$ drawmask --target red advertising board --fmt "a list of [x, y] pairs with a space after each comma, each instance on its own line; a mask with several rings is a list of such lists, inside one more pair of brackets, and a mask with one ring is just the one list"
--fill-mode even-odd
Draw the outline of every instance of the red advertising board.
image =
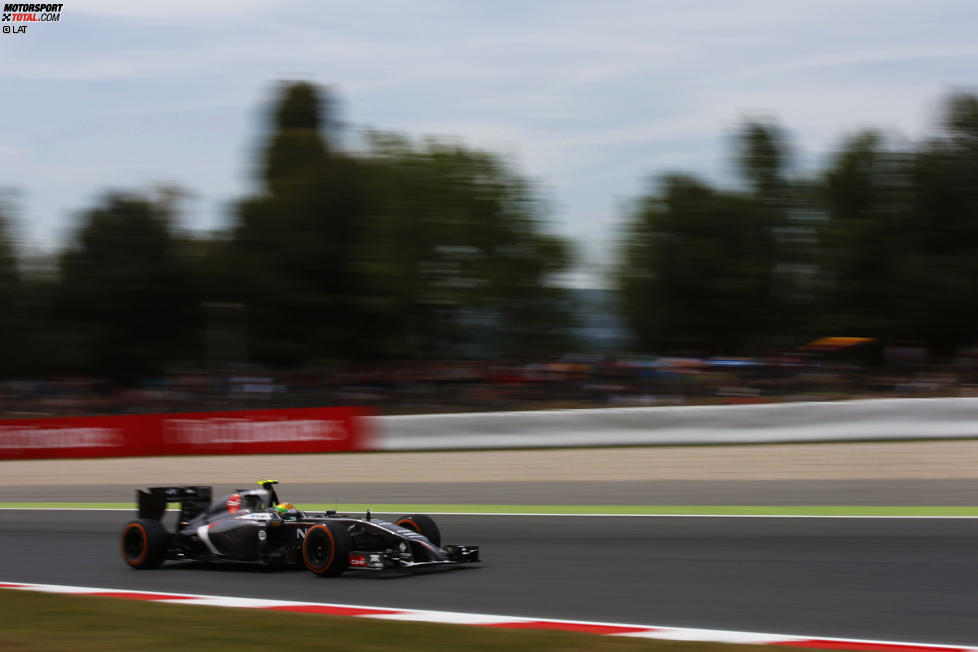
[[180, 455], [272, 453], [313, 453], [369, 450], [368, 412], [364, 409], [348, 407], [104, 416], [15, 420], [0, 420], [0, 459], [20, 459], [114, 457]]

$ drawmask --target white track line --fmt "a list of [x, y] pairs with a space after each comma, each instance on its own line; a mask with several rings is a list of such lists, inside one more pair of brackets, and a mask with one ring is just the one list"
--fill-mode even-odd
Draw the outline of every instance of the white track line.
[[849, 643], [855, 649], [877, 652], [978, 652], [978, 647], [859, 639], [849, 639], [692, 628], [683, 628], [557, 619], [542, 619], [473, 613], [404, 609], [330, 603], [318, 603], [148, 591], [5, 582], [0, 582], [0, 590], [22, 590], [75, 595], [94, 595], [189, 605], [272, 610], [282, 612], [315, 613], [407, 621], [518, 629], [569, 631], [606, 635], [655, 639], [771, 645], [788, 645], [799, 648], [829, 647], [844, 650]]

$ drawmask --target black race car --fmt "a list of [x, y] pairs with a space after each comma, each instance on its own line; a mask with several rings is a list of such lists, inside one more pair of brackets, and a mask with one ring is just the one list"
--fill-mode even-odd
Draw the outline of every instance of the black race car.
[[[479, 547], [469, 545], [442, 545], [439, 529], [430, 516], [408, 515], [391, 522], [371, 517], [369, 510], [363, 518], [339, 515], [335, 511], [307, 512], [280, 502], [275, 490], [276, 480], [259, 481], [259, 489], [236, 491], [212, 503], [210, 486], [179, 486], [151, 488], [147, 491], [137, 490], [138, 518], [125, 525], [120, 540], [121, 556], [129, 566], [138, 569], [158, 568], [165, 560], [182, 560], [304, 567], [320, 576], [336, 576], [349, 569], [375, 570], [449, 566], [479, 561]], [[176, 526], [171, 532], [162, 522], [168, 503], [181, 503]]]

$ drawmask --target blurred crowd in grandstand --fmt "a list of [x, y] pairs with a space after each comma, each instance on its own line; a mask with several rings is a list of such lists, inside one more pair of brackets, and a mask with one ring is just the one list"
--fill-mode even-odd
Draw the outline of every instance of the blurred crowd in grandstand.
[[557, 361], [521, 364], [480, 361], [409, 362], [357, 366], [339, 370], [274, 373], [254, 369], [228, 373], [182, 370], [125, 389], [96, 378], [68, 378], [0, 382], [0, 417], [8, 418], [95, 414], [165, 412], [349, 405], [365, 406], [381, 414], [669, 405], [690, 404], [729, 404], [862, 398], [978, 395], [978, 358], [973, 354], [938, 363], [915, 359], [913, 348], [891, 355], [888, 364], [866, 365], [853, 360], [806, 355], [782, 356], [763, 359], [737, 358], [568, 356]]

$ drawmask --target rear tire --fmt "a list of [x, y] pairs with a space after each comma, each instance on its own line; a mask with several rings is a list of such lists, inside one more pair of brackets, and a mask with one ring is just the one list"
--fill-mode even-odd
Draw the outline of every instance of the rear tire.
[[124, 561], [131, 567], [137, 569], [150, 569], [157, 568], [161, 565], [165, 558], [169, 542], [169, 535], [163, 525], [158, 521], [151, 519], [138, 519], [129, 522], [124, 528], [120, 540], [120, 548]]
[[352, 540], [346, 527], [338, 523], [328, 522], [310, 527], [303, 540], [302, 549], [302, 557], [307, 569], [319, 576], [334, 577], [348, 569], [350, 553], [352, 549]]
[[419, 533], [425, 537], [433, 544], [440, 547], [441, 543], [441, 538], [440, 531], [434, 520], [430, 516], [420, 514], [414, 515], [405, 515], [396, 521], [396, 525], [402, 527], [412, 530]]

